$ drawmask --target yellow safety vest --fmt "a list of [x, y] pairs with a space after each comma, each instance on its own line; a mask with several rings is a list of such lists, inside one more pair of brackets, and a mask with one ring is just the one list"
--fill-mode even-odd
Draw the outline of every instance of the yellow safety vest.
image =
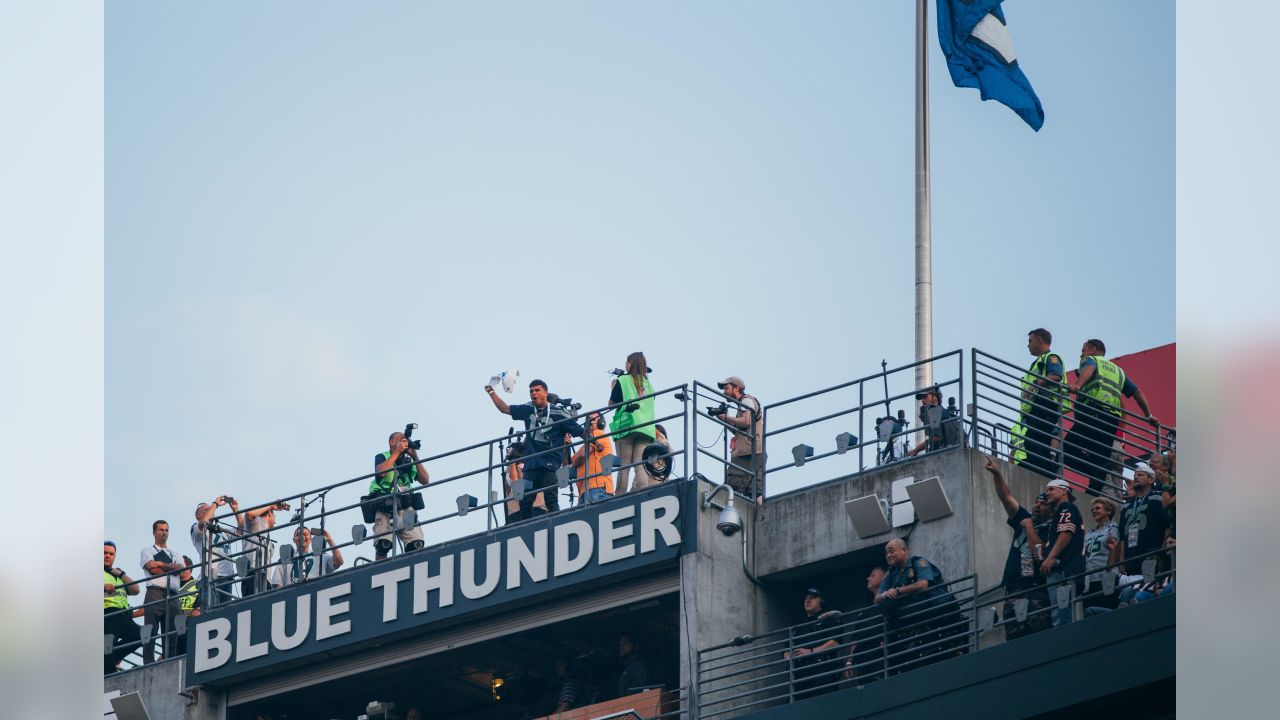
[[1090, 398], [1096, 403], [1105, 407], [1113, 415], [1119, 416], [1123, 415], [1122, 404], [1122, 390], [1126, 382], [1126, 375], [1123, 369], [1102, 356], [1091, 356], [1095, 364], [1095, 371], [1085, 385], [1080, 388], [1080, 393]]
[[126, 609], [129, 605], [123, 580], [104, 570], [104, 583], [113, 583], [116, 589], [108, 596], [104, 596], [104, 608]]

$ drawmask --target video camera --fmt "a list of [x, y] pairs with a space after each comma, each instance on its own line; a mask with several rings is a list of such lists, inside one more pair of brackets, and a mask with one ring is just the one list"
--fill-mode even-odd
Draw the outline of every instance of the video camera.
[[572, 416], [576, 415], [576, 412], [582, 408], [581, 403], [573, 402], [572, 398], [566, 397], [561, 397], [554, 393], [549, 393], [547, 399], [549, 404], [563, 410], [567, 413]]
[[411, 439], [413, 431], [418, 428], [418, 423], [408, 423], [405, 427], [403, 434], [406, 440], [408, 440], [408, 448], [415, 450], [421, 450], [421, 439]]

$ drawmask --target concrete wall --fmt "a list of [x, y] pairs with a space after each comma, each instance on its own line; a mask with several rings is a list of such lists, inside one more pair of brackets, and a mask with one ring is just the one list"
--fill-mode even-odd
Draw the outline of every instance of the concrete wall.
[[[185, 659], [179, 659], [153, 664], [104, 677], [104, 693], [118, 692], [123, 695], [135, 692], [140, 694], [143, 704], [152, 720], [225, 720], [225, 705], [223, 695], [216, 691], [199, 688], [194, 691], [183, 689], [184, 667]], [[185, 692], [192, 698], [180, 694]]]

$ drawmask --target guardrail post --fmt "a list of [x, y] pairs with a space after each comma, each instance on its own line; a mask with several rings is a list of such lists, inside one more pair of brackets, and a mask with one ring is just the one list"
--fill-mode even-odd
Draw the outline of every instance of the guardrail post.
[[795, 657], [794, 634], [794, 626], [788, 628], [787, 645], [788, 681], [788, 703], [793, 703], [795, 700]]

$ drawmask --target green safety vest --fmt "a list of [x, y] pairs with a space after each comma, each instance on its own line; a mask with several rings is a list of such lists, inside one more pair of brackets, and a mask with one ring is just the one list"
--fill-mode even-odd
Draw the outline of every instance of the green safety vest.
[[[1034, 394], [1037, 390], [1035, 383], [1041, 378], [1047, 376], [1048, 360], [1050, 356], [1057, 354], [1050, 351], [1036, 358], [1021, 379], [1021, 392]], [[1060, 380], [1056, 387], [1052, 383], [1043, 386], [1046, 392], [1058, 392], [1061, 408], [1064, 413], [1071, 409], [1071, 404], [1065, 383]], [[1031, 411], [1033, 407], [1030, 397], [1022, 400], [1020, 404], [1020, 413], [1024, 415]]]
[[182, 585], [179, 590], [179, 606], [182, 612], [186, 615], [190, 615], [195, 608], [196, 603], [198, 599], [198, 581], [193, 577]]
[[[412, 466], [398, 466], [380, 476], [375, 475], [370, 484], [369, 489], [369, 495], [386, 494], [393, 492], [393, 485], [411, 486], [416, 477], [416, 465]], [[380, 453], [381, 459], [379, 463], [386, 461], [391, 455], [390, 450]]]
[[[638, 401], [634, 400], [642, 395], [652, 395], [652, 385], [646, 377], [643, 381], [643, 392], [637, 392], [632, 375], [622, 375], [617, 381], [622, 391], [624, 407], [618, 408], [610, 425], [610, 430], [615, 433], [624, 433], [635, 426], [634, 433], [643, 434], [652, 440], [656, 439], [656, 430], [652, 423], [655, 418], [653, 397]], [[639, 406], [634, 412], [626, 412], [625, 405], [633, 402]], [[635, 427], [642, 424], [645, 427]]]
[[1080, 388], [1080, 393], [1092, 399], [1096, 404], [1104, 406], [1112, 415], [1122, 416], [1122, 389], [1126, 382], [1126, 375], [1123, 369], [1100, 355], [1091, 356], [1095, 363], [1095, 371], [1087, 383]]
[[116, 586], [111, 596], [104, 597], [104, 608], [126, 609], [129, 605], [123, 580], [104, 570], [104, 583], [112, 583]]

